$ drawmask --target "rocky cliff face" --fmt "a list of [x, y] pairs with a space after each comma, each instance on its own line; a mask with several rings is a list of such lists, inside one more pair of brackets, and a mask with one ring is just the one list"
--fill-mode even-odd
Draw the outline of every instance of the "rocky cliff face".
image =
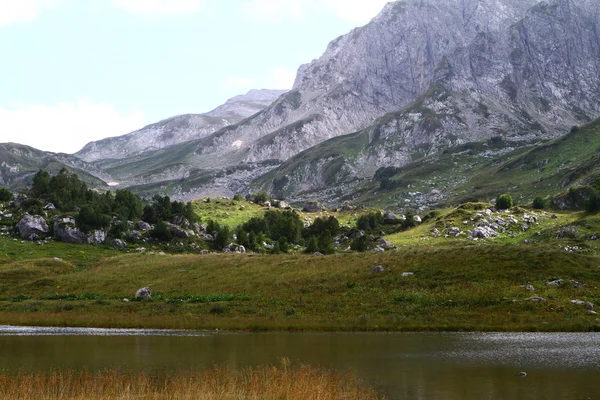
[[87, 162], [91, 162], [106, 159], [121, 159], [149, 151], [158, 150], [184, 142], [205, 137], [224, 127], [237, 123], [244, 119], [249, 117], [264, 109], [280, 96], [286, 92], [281, 90], [253, 90], [245, 95], [234, 97], [219, 107], [205, 114], [195, 114], [176, 116], [145, 127], [139, 130], [123, 136], [105, 139], [90, 143], [74, 155]]
[[[286, 162], [267, 182], [269, 189], [289, 194], [319, 189], [372, 175], [377, 168], [384, 166], [401, 166], [421, 157], [461, 143], [492, 139], [523, 142], [558, 136], [574, 125], [578, 125], [600, 115], [600, 22], [597, 4], [587, 0], [556, 0], [547, 2], [502, 0], [428, 0], [390, 3], [374, 21], [333, 42], [322, 58], [302, 67], [294, 88], [302, 93], [326, 92], [318, 100], [325, 110], [338, 110], [337, 118], [346, 122], [357, 115], [371, 115], [395, 109], [363, 131], [346, 138], [323, 143]], [[331, 92], [340, 94], [332, 100]]]

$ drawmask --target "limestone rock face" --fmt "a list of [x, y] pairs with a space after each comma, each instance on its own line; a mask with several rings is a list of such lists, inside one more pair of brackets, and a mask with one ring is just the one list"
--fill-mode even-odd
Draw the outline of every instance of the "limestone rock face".
[[145, 127], [129, 134], [115, 138], [109, 138], [87, 144], [83, 149], [75, 155], [85, 161], [91, 162], [108, 158], [120, 159], [144, 152], [157, 150], [177, 144], [207, 136], [224, 127], [237, 123], [243, 119], [251, 116], [268, 106], [281, 95], [287, 91], [280, 90], [254, 90], [245, 95], [234, 97], [221, 106], [205, 114], [195, 114], [176, 116]]
[[[415, 154], [433, 154], [448, 146], [497, 138], [507, 141], [533, 141], [565, 134], [572, 125], [578, 125], [600, 116], [600, 42], [597, 33], [600, 29], [599, 7], [590, 0], [552, 0], [545, 2], [533, 0], [407, 0], [391, 3], [369, 24], [335, 40], [320, 59], [301, 67], [294, 88], [308, 101], [301, 104], [304, 109], [309, 108], [314, 121], [292, 135], [279, 134], [272, 139], [288, 152], [283, 159], [324, 139], [365, 128], [361, 131], [337, 140], [323, 143], [280, 166], [269, 187], [276, 194], [288, 194], [334, 186], [357, 178], [372, 177], [377, 168], [385, 166], [402, 166], [413, 160]], [[272, 145], [261, 142], [252, 147], [248, 157], [277, 156]], [[371, 126], [364, 127], [379, 116]]]

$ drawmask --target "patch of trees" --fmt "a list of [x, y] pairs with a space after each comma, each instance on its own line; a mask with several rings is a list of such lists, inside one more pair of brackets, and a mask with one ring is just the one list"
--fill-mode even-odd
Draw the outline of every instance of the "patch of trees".
[[4, 202], [13, 200], [13, 193], [8, 189], [4, 187], [0, 187], [0, 201], [2, 201]]
[[403, 182], [396, 180], [391, 179], [402, 170], [401, 168], [393, 167], [381, 167], [375, 172], [374, 179], [379, 183], [380, 189], [385, 190], [392, 190], [403, 185]]
[[596, 213], [600, 211], [600, 178], [598, 178], [595, 183], [591, 187], [591, 191], [589, 196], [585, 203], [585, 208], [588, 213]]

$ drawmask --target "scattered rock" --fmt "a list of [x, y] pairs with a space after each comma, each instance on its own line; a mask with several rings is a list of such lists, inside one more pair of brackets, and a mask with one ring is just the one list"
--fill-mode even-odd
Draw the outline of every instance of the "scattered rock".
[[26, 239], [30, 238], [34, 234], [38, 236], [38, 241], [40, 235], [45, 235], [49, 233], [49, 228], [46, 222], [43, 217], [36, 215], [30, 215], [25, 213], [19, 222], [16, 227], [20, 234], [21, 238]]
[[325, 255], [319, 252], [315, 252], [314, 254], [313, 252], [313, 256], [317, 257], [321, 257]]
[[546, 282], [545, 285], [551, 287], [555, 287], [559, 286], [563, 284], [563, 280], [561, 279], [556, 279], [558, 280], [550, 281]]
[[399, 218], [393, 213], [388, 211], [384, 215], [384, 220], [387, 221], [395, 221]]
[[422, 223], [422, 220], [420, 216], [414, 216], [413, 219], [413, 221], [419, 224]]
[[372, 273], [380, 273], [384, 272], [384, 268], [381, 265], [377, 265], [379, 266], [375, 266], [372, 270]]
[[69, 217], [57, 219], [54, 223], [54, 232], [55, 236], [65, 243], [78, 244], [88, 244], [88, 238], [80, 229], [75, 226], [75, 219]]
[[385, 249], [379, 246], [378, 246], [376, 247], [375, 247], [374, 251], [377, 252], [385, 252]]
[[143, 239], [142, 234], [138, 231], [134, 231], [136, 230], [130, 232], [132, 233], [129, 234], [129, 238], [135, 241], [140, 241]]
[[409, 277], [414, 275], [414, 273], [412, 272], [405, 272], [400, 275], [403, 277]]
[[452, 227], [449, 232], [449, 235], [456, 236], [457, 236], [461, 233], [461, 229], [457, 227]]
[[137, 226], [137, 227], [140, 231], [145, 232], [150, 231], [152, 228], [153, 227], [149, 224], [143, 221], [138, 221]]
[[593, 315], [591, 316], [597, 315], [597, 312], [590, 310], [588, 311], [588, 315]]
[[315, 213], [323, 211], [323, 206], [319, 203], [315, 201], [309, 201], [304, 204], [302, 211], [311, 213]]
[[45, 211], [55, 211], [56, 209], [56, 208], [53, 203], [49, 203], [45, 205], [43, 209]]
[[527, 377], [527, 373], [522, 371], [522, 372], [519, 373], [519, 376], [522, 377]]
[[535, 291], [535, 288], [531, 285], [527, 285], [526, 287], [525, 285], [525, 289], [528, 291], [532, 291], [531, 292]]
[[87, 236], [87, 243], [90, 244], [101, 244], [105, 242], [106, 240], [107, 235], [106, 231], [100, 230], [95, 230], [90, 232]]
[[575, 299], [576, 300], [571, 300], [571, 303], [577, 305], [584, 305], [585, 303], [585, 302], [581, 300]]
[[122, 301], [126, 303], [129, 302], [129, 299], [125, 298], [122, 300]]
[[116, 249], [124, 249], [128, 246], [127, 245], [123, 240], [119, 239], [113, 239], [110, 244], [111, 244], [112, 247]]
[[136, 293], [135, 298], [138, 299], [150, 299], [151, 297], [152, 291], [150, 287], [142, 287], [144, 288], [140, 288]]
[[477, 238], [486, 239], [492, 237], [497, 237], [498, 235], [499, 234], [492, 229], [488, 227], [478, 227], [473, 230], [472, 235], [473, 238]]
[[590, 302], [585, 302], [585, 308], [588, 310], [593, 310], [594, 306], [594, 304]]
[[574, 288], [579, 288], [585, 285], [583, 285], [583, 284], [574, 280], [571, 280], [571, 282]]
[[545, 302], [546, 300], [547, 299], [537, 296], [532, 296], [534, 297], [526, 298], [525, 301], [541, 302]]

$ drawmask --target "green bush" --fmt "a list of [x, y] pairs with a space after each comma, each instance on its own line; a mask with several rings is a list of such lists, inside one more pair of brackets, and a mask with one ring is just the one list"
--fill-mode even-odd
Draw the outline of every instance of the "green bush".
[[154, 229], [149, 232], [150, 236], [155, 239], [163, 241], [168, 241], [172, 240], [173, 236], [171, 231], [168, 225], [163, 221], [158, 221], [160, 222], [156, 223]]
[[236, 201], [243, 201], [244, 199], [244, 197], [240, 194], [236, 194], [235, 196], [234, 194], [233, 200]]
[[76, 219], [76, 224], [82, 231], [87, 232], [98, 229], [102, 229], [108, 227], [111, 221], [111, 217], [105, 214], [99, 213], [93, 208], [89, 206], [84, 206], [80, 210]]
[[545, 203], [544, 199], [540, 197], [536, 197], [533, 201], [533, 208], [536, 209], [540, 210], [545, 208]]
[[596, 190], [592, 190], [592, 191], [589, 197], [586, 201], [585, 204], [585, 208], [588, 213], [596, 213], [600, 211], [600, 193]]
[[513, 200], [510, 194], [502, 194], [497, 197], [496, 202], [496, 208], [502, 210], [504, 210], [509, 209], [513, 207]]
[[371, 242], [370, 241], [368, 236], [364, 235], [365, 236], [355, 237], [351, 243], [351, 250], [357, 251], [360, 252], [365, 252], [369, 250], [373, 247]]
[[4, 187], [0, 187], [0, 201], [9, 201], [13, 200], [13, 194], [11, 191]]

